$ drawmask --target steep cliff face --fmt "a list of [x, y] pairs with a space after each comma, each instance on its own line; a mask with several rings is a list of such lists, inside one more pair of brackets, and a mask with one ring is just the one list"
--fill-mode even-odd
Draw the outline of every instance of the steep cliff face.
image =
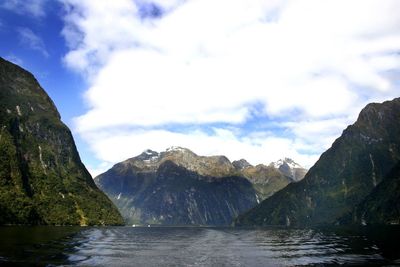
[[51, 99], [40, 86], [32, 74], [13, 64], [0, 58], [0, 224], [46, 224], [67, 225], [119, 224], [123, 223], [122, 218], [113, 204], [96, 186], [80, 159], [71, 134], [68, 128], [61, 122], [59, 114]]
[[350, 216], [346, 216], [342, 219], [350, 219], [350, 221], [342, 220], [341, 223], [354, 223], [363, 225], [378, 224], [400, 224], [400, 162], [395, 165], [395, 166], [377, 187], [373, 189], [371, 193], [358, 205], [355, 207]]
[[264, 201], [258, 206], [237, 218], [236, 225], [311, 225], [325, 223], [336, 223], [338, 219], [352, 211], [355, 206], [363, 201], [397, 163], [400, 158], [400, 98], [380, 104], [373, 103], [368, 105], [362, 110], [356, 123], [348, 127], [326, 152], [322, 154], [319, 160], [308, 172], [302, 181], [290, 184], [285, 188]]

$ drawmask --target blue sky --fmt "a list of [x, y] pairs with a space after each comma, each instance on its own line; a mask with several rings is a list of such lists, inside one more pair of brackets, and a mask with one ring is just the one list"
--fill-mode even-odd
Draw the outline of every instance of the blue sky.
[[[27, 10], [16, 11], [3, 8], [0, 9], [0, 32], [2, 41], [0, 45], [1, 52], [1, 56], [20, 65], [33, 73], [55, 102], [65, 121], [70, 124], [72, 118], [84, 112], [84, 107], [80, 95], [85, 89], [84, 79], [64, 66], [62, 62], [62, 58], [68, 51], [61, 33], [63, 27], [63, 23], [61, 19], [62, 13], [62, 5], [53, 1], [40, 8], [46, 13], [42, 15], [36, 15], [31, 13]], [[20, 6], [15, 7], [20, 10]]]
[[136, 155], [148, 148], [159, 151], [171, 146], [184, 146], [201, 155], [225, 154], [232, 160], [246, 158], [253, 164], [268, 163], [283, 157], [290, 157], [309, 168], [340, 134], [347, 125], [353, 123], [362, 107], [371, 102], [379, 102], [399, 96], [400, 44], [400, 2], [395, 0], [256, 0], [252, 1], [240, 0], [121, 0], [111, 1], [71, 0], [10, 0], [0, 3], [0, 55], [32, 72], [57, 105], [63, 120], [72, 130], [82, 159], [93, 175], [99, 174], [117, 162]]

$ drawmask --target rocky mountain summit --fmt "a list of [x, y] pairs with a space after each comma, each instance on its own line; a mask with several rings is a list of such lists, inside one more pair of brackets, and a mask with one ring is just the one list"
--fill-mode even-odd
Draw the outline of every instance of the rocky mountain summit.
[[275, 225], [306, 226], [319, 224], [358, 223], [366, 224], [375, 223], [390, 223], [399, 221], [399, 212], [395, 211], [399, 194], [395, 188], [399, 188], [399, 177], [398, 164], [400, 160], [400, 97], [388, 102], [368, 104], [360, 113], [356, 122], [345, 129], [341, 135], [308, 172], [303, 180], [289, 185], [237, 219], [235, 225]]
[[223, 177], [236, 174], [236, 170], [229, 160], [229, 159], [224, 156], [210, 156], [212, 157], [199, 156], [188, 149], [180, 147], [169, 147], [166, 151], [159, 153], [148, 149], [138, 156], [127, 160], [121, 163], [126, 168], [137, 168], [150, 171], [156, 171], [160, 166], [160, 165], [166, 161], [171, 161], [184, 168], [204, 176]]
[[127, 222], [133, 224], [145, 224], [150, 223], [165, 224], [224, 225], [230, 224], [231, 220], [243, 212], [253, 207], [259, 202], [293, 181], [291, 177], [287, 177], [272, 165], [261, 165], [253, 166], [243, 159], [231, 163], [226, 156], [200, 156], [186, 148], [178, 147], [172, 147], [161, 153], [151, 150], [147, 150], [137, 156], [117, 164], [111, 169], [95, 178], [96, 183], [112, 200], [120, 210]]
[[294, 181], [299, 181], [304, 178], [305, 174], [307, 173], [307, 169], [306, 169], [297, 163], [293, 160], [289, 158], [285, 158], [277, 161], [278, 162], [271, 163], [272, 165], [287, 177], [291, 178]]
[[62, 225], [90, 225], [123, 224], [122, 218], [113, 204], [96, 186], [92, 178], [81, 161], [70, 131], [62, 122], [59, 114], [53, 102], [40, 86], [32, 74], [0, 57], [0, 224], [39, 224]]

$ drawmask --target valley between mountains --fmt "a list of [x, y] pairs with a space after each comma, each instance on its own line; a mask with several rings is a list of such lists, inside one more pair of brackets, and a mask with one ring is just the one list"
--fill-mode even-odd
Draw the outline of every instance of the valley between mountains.
[[273, 225], [303, 227], [319, 225], [349, 225], [400, 224], [400, 98], [380, 103], [371, 103], [361, 111], [356, 122], [345, 129], [342, 134], [308, 171], [291, 159], [286, 158], [270, 164], [253, 166], [243, 159], [231, 162], [226, 156], [201, 156], [187, 148], [175, 147], [159, 152], [148, 150], [139, 155], [116, 164], [109, 170], [93, 179], [81, 161], [70, 131], [62, 121], [53, 102], [31, 73], [18, 66], [0, 58], [0, 224], [47, 225], [154, 225], [240, 226], [266, 226]]

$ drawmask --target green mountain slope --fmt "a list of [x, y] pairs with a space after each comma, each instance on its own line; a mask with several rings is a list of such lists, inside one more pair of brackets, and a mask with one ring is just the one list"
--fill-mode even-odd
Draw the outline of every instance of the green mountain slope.
[[364, 225], [369, 224], [400, 224], [400, 161], [377, 187], [356, 207], [352, 213], [351, 222]]
[[71, 134], [68, 128], [61, 122], [59, 114], [53, 102], [30, 73], [0, 57], [0, 224], [33, 224], [78, 225], [122, 224], [122, 218], [113, 204], [96, 186], [80, 159]]
[[304, 179], [297, 183], [293, 183], [264, 201], [253, 209], [238, 217], [235, 222], [236, 225], [291, 225], [300, 226], [335, 223], [340, 218], [351, 211], [358, 204], [376, 187], [400, 159], [400, 98], [380, 104], [375, 103], [367, 105], [361, 112], [356, 122], [343, 131], [342, 136], [335, 141], [330, 149], [323, 153], [315, 165], [309, 170]]

